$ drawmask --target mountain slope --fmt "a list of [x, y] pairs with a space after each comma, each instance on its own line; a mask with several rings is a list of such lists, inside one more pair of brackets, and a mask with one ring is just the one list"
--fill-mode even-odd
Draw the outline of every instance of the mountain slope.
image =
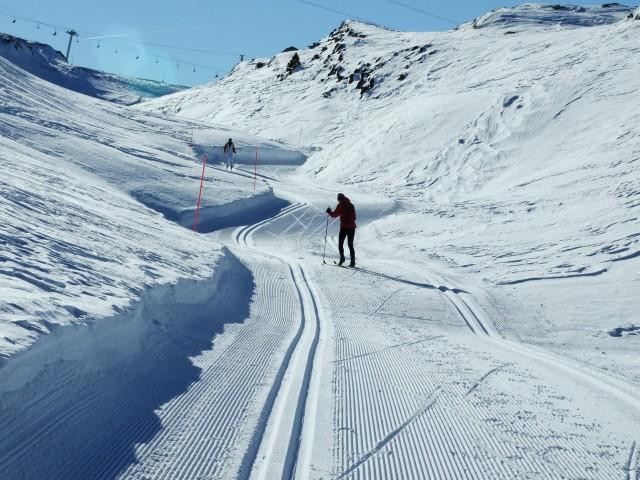
[[[344, 25], [295, 64], [289, 51], [268, 64], [241, 64], [224, 90], [184, 92], [219, 108], [215, 115], [289, 141], [318, 147], [307, 165], [303, 156], [280, 144], [227, 128], [112, 104], [56, 87], [0, 58], [0, 246], [0, 470], [5, 478], [217, 478], [552, 478], [583, 479], [636, 478], [640, 468], [640, 358], [638, 247], [640, 208], [637, 88], [637, 22], [556, 29], [541, 12], [512, 30], [501, 23], [440, 34], [405, 34], [354, 23]], [[350, 195], [357, 208], [357, 269], [335, 266], [337, 223], [324, 214], [338, 189]], [[221, 144], [231, 135], [237, 142], [240, 167], [232, 172], [220, 168]], [[199, 190], [204, 186], [201, 236], [190, 231]], [[241, 165], [259, 160], [262, 174], [253, 176]], [[204, 183], [200, 183], [203, 153], [210, 160]], [[185, 109], [210, 113], [208, 104], [185, 105]]]
[[180, 86], [170, 85], [155, 81], [122, 76], [75, 66], [69, 64], [62, 53], [45, 44], [25, 40], [5, 34], [0, 34], [0, 55], [30, 73], [50, 82], [71, 90], [115, 103], [127, 105], [135, 104], [147, 99], [154, 98], [176, 92], [186, 88]]
[[572, 5], [527, 3], [515, 8], [500, 8], [477, 18], [468, 24], [473, 28], [483, 28], [489, 26], [503, 26], [509, 28], [520, 26], [549, 26], [550, 28], [595, 26], [614, 23], [625, 18], [631, 13], [632, 9], [618, 3], [607, 3], [596, 5]]
[[[150, 102], [146, 108], [187, 117], [239, 126], [268, 137], [318, 146], [324, 150], [307, 164], [307, 171], [322, 171], [321, 176], [346, 181], [370, 181], [378, 171], [389, 171], [395, 189], [438, 182], [438, 193], [476, 190], [515, 164], [523, 165], [513, 145], [537, 136], [541, 139], [556, 120], [562, 122], [559, 105], [591, 104], [634, 76], [615, 65], [629, 63], [636, 27], [628, 22], [610, 23], [623, 18], [632, 10], [616, 5], [577, 11], [527, 4], [515, 9], [501, 9], [478, 20], [484, 27], [474, 30], [472, 22], [451, 33], [400, 33], [354, 22], [346, 23], [312, 49], [299, 51], [301, 66], [289, 75], [285, 67], [294, 53], [286, 52], [272, 57], [239, 64], [226, 79]], [[558, 23], [574, 15], [574, 25], [612, 23], [601, 27], [558, 29]], [[506, 35], [503, 27], [521, 28]], [[345, 162], [327, 162], [339, 155]]]
[[223, 253], [219, 245], [188, 230], [193, 226], [202, 169], [200, 156], [190, 156], [188, 143], [198, 143], [195, 153], [209, 155], [202, 198], [199, 231], [207, 231], [273, 213], [284, 204], [265, 182], [219, 168], [223, 143], [231, 136], [235, 138], [239, 163], [252, 162], [256, 147], [260, 148], [262, 164], [300, 162], [305, 158], [272, 142], [226, 128], [162, 118], [78, 94], [37, 78], [0, 56], [0, 192], [0, 218], [2, 222], [0, 265], [0, 358], [14, 357], [60, 326], [92, 323], [120, 313], [148, 289], [183, 279], [203, 281], [212, 276]]
[[376, 254], [434, 264], [462, 283], [466, 282], [486, 292], [486, 307], [502, 334], [556, 347], [561, 351], [638, 378], [630, 352], [637, 347], [637, 336], [618, 341], [607, 333], [635, 325], [639, 309], [637, 263], [640, 256], [640, 185], [638, 96], [640, 64], [636, 61], [640, 23], [627, 18], [633, 9], [616, 5], [579, 9], [526, 5], [480, 17], [481, 28], [473, 28], [473, 22], [444, 33], [402, 33], [348, 21], [312, 48], [298, 51], [302, 64], [289, 74], [286, 68], [293, 52], [240, 64], [225, 80], [149, 102], [143, 108], [194, 118], [227, 123], [268, 137], [320, 148], [300, 170], [301, 175], [314, 177], [318, 181], [338, 182], [358, 205], [359, 191], [380, 193], [396, 202], [395, 212], [359, 229], [359, 243], [376, 246]]

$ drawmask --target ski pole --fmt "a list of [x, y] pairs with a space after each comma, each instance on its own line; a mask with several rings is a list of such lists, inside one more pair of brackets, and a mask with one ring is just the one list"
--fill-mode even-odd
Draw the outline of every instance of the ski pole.
[[328, 230], [328, 226], [329, 216], [327, 213], [325, 232], [324, 246], [323, 255], [323, 264], [326, 264], [325, 258], [326, 250], [327, 236]]

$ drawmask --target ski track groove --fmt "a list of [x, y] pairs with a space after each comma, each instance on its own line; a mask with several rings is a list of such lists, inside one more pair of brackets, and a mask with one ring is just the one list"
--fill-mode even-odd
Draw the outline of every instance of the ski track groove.
[[[299, 330], [291, 343], [281, 367], [282, 375], [274, 386], [272, 402], [263, 413], [263, 423], [253, 438], [254, 451], [243, 461], [245, 471], [263, 477], [274, 462], [274, 443], [285, 441], [282, 436], [287, 435], [287, 446], [285, 455], [279, 467], [280, 471], [276, 476], [286, 479], [297, 477], [307, 478], [310, 465], [304, 464], [300, 465], [298, 459], [301, 449], [305, 448], [310, 451], [312, 447], [307, 445], [302, 435], [305, 423], [312, 424], [315, 420], [305, 415], [309, 402], [318, 401], [310, 397], [311, 383], [317, 347], [320, 340], [321, 326], [321, 317], [316, 298], [304, 268], [298, 262], [264, 252], [255, 248], [251, 241], [254, 232], [271, 223], [284, 218], [294, 218], [293, 222], [281, 233], [285, 233], [296, 224], [301, 225], [304, 233], [312, 223], [313, 219], [305, 225], [295, 213], [302, 211], [303, 215], [311, 208], [307, 204], [293, 204], [275, 216], [247, 227], [239, 229], [235, 235], [236, 243], [260, 255], [277, 259], [288, 268], [292, 283], [296, 291], [300, 314]], [[292, 425], [284, 427], [279, 424], [281, 417], [271, 415], [276, 411], [281, 411], [283, 402], [291, 402], [288, 394], [294, 388], [295, 408]], [[289, 357], [294, 351], [298, 349], [304, 361], [302, 366], [292, 364]], [[291, 370], [285, 393], [279, 393], [284, 387], [284, 374]], [[264, 456], [256, 469], [256, 459], [261, 450]], [[312, 337], [307, 347], [308, 340], [303, 341], [303, 335], [308, 337], [311, 330]], [[283, 433], [282, 428], [290, 429]]]
[[[384, 356], [376, 355], [375, 341], [367, 341], [366, 322], [359, 323], [358, 316], [366, 317], [366, 298], [334, 302], [331, 308], [344, 314], [334, 316], [336, 333], [336, 357], [349, 362], [334, 362], [334, 383], [337, 387], [334, 432], [337, 443], [333, 449], [335, 475], [356, 478], [417, 478], [439, 478], [528, 478], [533, 476], [552, 479], [562, 475], [566, 478], [584, 478], [584, 451], [600, 451], [597, 434], [584, 436], [579, 449], [572, 448], [577, 429], [556, 421], [551, 428], [544, 422], [519, 422], [516, 430], [510, 424], [530, 399], [516, 395], [516, 404], [498, 408], [485, 405], [484, 397], [493, 397], [492, 388], [483, 389], [483, 399], [470, 402], [465, 399], [470, 389], [477, 396], [480, 383], [493, 373], [509, 368], [512, 376], [514, 365], [509, 362], [499, 364], [476, 380], [441, 394], [437, 403], [426, 416], [419, 418], [386, 446], [393, 454], [382, 455], [382, 451], [370, 456], [357, 470], [348, 470], [383, 437], [390, 420], [397, 422], [407, 414], [403, 406], [412, 402], [407, 392], [418, 391], [426, 385], [438, 383], [429, 373], [412, 376], [397, 370], [399, 364], [410, 370], [405, 349], [391, 349]], [[484, 337], [492, 331], [474, 315], [470, 329]], [[615, 463], [608, 462], [599, 466], [599, 474], [604, 478], [615, 478]], [[497, 415], [504, 431], [489, 428], [484, 419]], [[329, 287], [329, 298], [340, 298], [340, 287]], [[349, 305], [360, 304], [362, 313], [349, 313]], [[466, 309], [450, 305], [459, 316]], [[381, 393], [372, 392], [372, 385], [381, 385]], [[442, 299], [443, 292], [433, 290]], [[400, 387], [387, 390], [386, 385]]]
[[[316, 320], [313, 340], [308, 352], [306, 361], [302, 387], [299, 395], [294, 418], [296, 419], [290, 440], [290, 445], [288, 455], [288, 462], [291, 466], [287, 476], [285, 476], [286, 472], [283, 472], [283, 478], [293, 478], [300, 446], [306, 406], [313, 367], [313, 362], [320, 336], [320, 320], [316, 301], [303, 269], [300, 265], [298, 267], [304, 288], [306, 291], [304, 296], [311, 302], [314, 312], [312, 317]], [[299, 289], [300, 303], [303, 308], [303, 314], [305, 318], [308, 316], [301, 288]], [[315, 419], [309, 419], [310, 422]]]
[[[242, 463], [240, 473], [242, 477], [247, 477], [258, 453], [258, 445], [265, 433], [268, 419], [272, 411], [279, 390], [281, 386], [292, 356], [302, 334], [303, 330], [303, 325], [300, 321], [300, 324], [284, 355], [274, 381], [267, 396], [267, 400], [264, 405], [260, 413], [257, 427], [252, 436], [251, 447], [245, 454]], [[294, 282], [293, 271], [289, 266], [288, 271], [292, 282]]]
[[486, 373], [481, 377], [474, 384], [465, 394], [465, 396], [467, 396], [471, 394], [477, 388], [491, 375], [503, 369], [508, 366], [513, 365], [509, 363], [506, 363], [493, 368]]
[[[185, 394], [173, 400], [160, 411], [163, 427], [162, 432], [149, 442], [139, 447], [136, 453], [141, 460], [124, 471], [120, 478], [188, 479], [193, 478], [213, 478], [229, 469], [224, 461], [237, 443], [247, 419], [256, 390], [261, 387], [266, 371], [274, 369], [270, 360], [281, 345], [282, 337], [287, 337], [291, 327], [288, 312], [295, 308], [292, 292], [274, 280], [274, 274], [272, 269], [261, 267], [255, 268], [256, 284], [264, 289], [263, 293], [255, 296], [255, 304], [251, 309], [260, 313], [259, 319], [239, 331], [231, 343], [215, 354], [215, 358], [208, 358], [210, 351], [199, 356], [196, 360], [204, 369], [200, 377]], [[282, 299], [282, 303], [286, 308], [273, 311], [273, 302], [265, 302], [263, 298], [270, 298], [277, 293]], [[174, 459], [165, 463], [164, 458]], [[247, 349], [247, 344], [255, 347]], [[248, 353], [254, 358], [247, 358]]]
[[624, 469], [626, 473], [626, 480], [635, 480], [640, 477], [640, 471], [637, 469], [640, 465], [640, 457], [639, 453], [637, 449], [637, 442], [633, 441], [631, 445], [628, 456], [628, 459], [625, 465]]

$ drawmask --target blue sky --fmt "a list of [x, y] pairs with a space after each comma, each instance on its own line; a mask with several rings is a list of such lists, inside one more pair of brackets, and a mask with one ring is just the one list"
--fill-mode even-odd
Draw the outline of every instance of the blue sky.
[[[424, 31], [446, 30], [454, 27], [451, 23], [415, 10], [421, 10], [454, 21], [466, 21], [497, 7], [522, 3], [505, 0], [452, 0], [444, 2], [417, 0], [234, 0], [104, 0], [100, 1], [74, 0], [0, 0], [0, 31], [49, 44], [65, 53], [68, 40], [65, 30], [72, 27], [81, 33], [78, 42], [73, 43], [70, 57], [73, 64], [119, 73], [186, 85], [206, 83], [228, 72], [244, 53], [247, 58], [268, 57], [291, 45], [303, 47], [325, 36], [345, 18], [357, 17], [399, 30]], [[572, 0], [573, 4], [598, 3]], [[27, 20], [40, 21], [40, 25]]]

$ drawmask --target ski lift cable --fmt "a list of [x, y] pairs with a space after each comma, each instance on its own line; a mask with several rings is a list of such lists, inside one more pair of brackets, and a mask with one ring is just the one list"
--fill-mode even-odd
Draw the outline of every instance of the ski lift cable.
[[[153, 42], [151, 42], [114, 37], [112, 38], [118, 38], [118, 41], [127, 43], [128, 44], [142, 45], [188, 52], [212, 54], [231, 56], [241, 56], [239, 55], [251, 56], [245, 53], [246, 54], [214, 50], [191, 48]], [[99, 38], [109, 38], [109, 35], [99, 35], [93, 32], [81, 31], [85, 39], [95, 41]]]
[[[18, 15], [14, 15], [0, 8], [0, 15], [6, 17], [23, 21], [35, 24], [36, 26], [53, 28], [54, 32], [53, 35], [57, 35], [58, 30], [65, 30], [66, 27], [49, 23]], [[170, 56], [150, 54], [153, 56], [166, 60], [187, 64], [217, 73], [224, 72], [225, 70], [214, 66], [201, 64]], [[98, 45], [108, 45], [116, 49], [123, 50], [127, 50], [131, 52], [137, 52], [136, 49], [111, 42], [97, 41]], [[174, 48], [180, 50], [190, 51], [202, 53], [218, 53], [222, 54], [222, 52], [217, 52], [198, 49], [190, 49], [179, 47], [174, 47], [158, 44], [155, 46], [162, 46], [166, 48]], [[93, 33], [79, 30], [82, 35], [96, 35]], [[137, 43], [152, 44], [148, 42], [142, 42], [123, 40], [132, 43]], [[227, 52], [225, 54], [231, 54]]]
[[[202, 53], [231, 56], [239, 56], [241, 53], [204, 49], [192, 48], [153, 42], [138, 40], [126, 39], [122, 38], [121, 41], [133, 44], [138, 44], [183, 51], [187, 52]], [[37, 25], [49, 27], [55, 30], [64, 30], [66, 27], [38, 20], [24, 16], [11, 14], [7, 9], [0, 8], [0, 15], [11, 18], [35, 24]], [[92, 32], [81, 30], [77, 31], [82, 34], [83, 37], [110, 37], [110, 35], [102, 35]], [[250, 54], [244, 53], [245, 56], [251, 56]]]
[[93, 32], [77, 30], [84, 35], [85, 40], [96, 40], [102, 38], [118, 38], [119, 41], [128, 43], [129, 44], [143, 45], [161, 48], [163, 48], [188, 52], [212, 54], [231, 56], [241, 56], [239, 55], [251, 56], [250, 54], [244, 53], [244, 54], [233, 52], [185, 47], [141, 40], [121, 38], [130, 34], [108, 35], [100, 34]]
[[[157, 59], [156, 63], [160, 63], [159, 60], [164, 60], [178, 64], [185, 64], [190, 65], [218, 73], [224, 72], [226, 70], [215, 66], [202, 64], [180, 58], [158, 54], [151, 52], [147, 52], [143, 56], [150, 59]], [[136, 54], [136, 59], [142, 58], [142, 56], [137, 49], [126, 46], [123, 46], [115, 43], [100, 41], [101, 45], [107, 45], [119, 51], [123, 50]]]
[[135, 40], [123, 40], [123, 41], [156, 47], [163, 48], [185, 51], [199, 53], [207, 53], [221, 55], [233, 56], [237, 56], [241, 55], [250, 56], [249, 54], [245, 54], [212, 50], [191, 48], [185, 47], [174, 46], [165, 44], [150, 42]]
[[463, 22], [461, 22], [444, 17], [422, 9], [404, 3], [396, 0], [387, 0], [388, 2], [405, 8], [431, 17], [446, 22], [450, 23], [457, 26]]
[[0, 15], [11, 18], [15, 20], [19, 20], [40, 25], [40, 26], [44, 26], [49, 27], [53, 29], [58, 29], [62, 30], [64, 27], [57, 25], [51, 24], [44, 22], [35, 20], [25, 17], [19, 15], [15, 15], [7, 12], [6, 10], [4, 11], [0, 10]]
[[198, 30], [207, 28], [211, 28], [208, 24], [207, 26], [200, 26], [178, 27], [167, 28], [159, 29], [155, 29], [150, 31], [140, 32], [137, 31], [133, 32], [116, 33], [106, 34], [90, 37], [91, 40], [97, 39], [114, 38], [119, 38], [150, 34], [157, 33], [176, 32], [180, 32]]
[[125, 39], [124, 37], [135, 35], [141, 35], [146, 33], [150, 33], [187, 30], [195, 28], [203, 28], [201, 27], [192, 27], [187, 29], [168, 29], [156, 30], [148, 32], [134, 32], [118, 34], [99, 35], [87, 32], [88, 38], [85, 39], [89, 40], [111, 38], [118, 38], [125, 42], [145, 45], [176, 50], [200, 53], [206, 53], [231, 56], [241, 56], [239, 55], [251, 56], [251, 54], [234, 52], [186, 47], [179, 46], [133, 39]]
[[[160, 63], [159, 60], [165, 60], [169, 62], [173, 62], [177, 64], [181, 63], [182, 64], [194, 65], [197, 67], [219, 73], [225, 70], [215, 66], [197, 63], [180, 58], [158, 54], [154, 52], [149, 52], [144, 54], [144, 57], [148, 57], [150, 59], [158, 59], [156, 63]], [[111, 47], [119, 53], [121, 51], [127, 51], [136, 54], [136, 59], [142, 58], [143, 56], [137, 49], [111, 42], [107, 42], [101, 40], [95, 41], [103, 45], [107, 45]]]
[[378, 22], [376, 22], [353, 15], [349, 13], [338, 10], [306, 0], [296, 0], [300, 3], [307, 5], [333, 13], [352, 19], [377, 26], [384, 27]]

